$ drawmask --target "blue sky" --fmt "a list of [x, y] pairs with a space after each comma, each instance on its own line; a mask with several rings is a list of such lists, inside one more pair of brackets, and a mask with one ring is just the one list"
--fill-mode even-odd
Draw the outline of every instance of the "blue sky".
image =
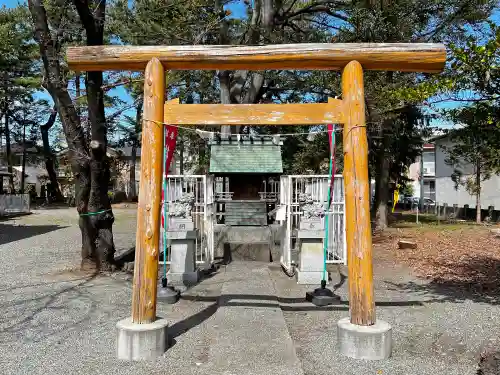
[[[232, 11], [231, 18], [241, 18], [246, 16], [246, 10], [244, 2], [240, 0], [236, 0], [229, 4], [227, 8]], [[110, 95], [117, 95], [121, 99], [128, 103], [132, 102], [129, 96], [123, 87], [119, 87], [110, 91]], [[27, 3], [23, 0], [0, 0], [0, 5], [4, 5], [8, 7], [13, 7], [21, 3]], [[456, 107], [460, 103], [452, 102], [443, 102], [436, 107], [441, 108], [449, 108]], [[448, 123], [440, 120], [436, 120], [433, 125], [438, 126], [442, 126], [447, 127], [452, 125]], [[491, 18], [493, 21], [500, 22], [500, 11], [497, 11]], [[40, 98], [51, 99], [45, 92], [39, 92], [36, 96]], [[130, 110], [123, 113], [133, 116], [134, 115], [133, 110]], [[110, 112], [114, 112], [111, 109]]]

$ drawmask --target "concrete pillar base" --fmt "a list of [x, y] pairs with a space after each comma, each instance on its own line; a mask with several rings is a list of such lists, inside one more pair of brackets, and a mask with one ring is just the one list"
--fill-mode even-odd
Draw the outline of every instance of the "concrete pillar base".
[[324, 272], [322, 271], [303, 271], [299, 269], [298, 271], [297, 269], [297, 284], [302, 285], [320, 285], [321, 282], [323, 278]]
[[131, 318], [127, 318], [117, 322], [117, 353], [118, 359], [131, 361], [148, 360], [154, 359], [163, 355], [167, 348], [168, 334], [167, 336], [168, 322], [164, 319], [158, 318], [155, 322], [147, 324], [141, 324], [133, 323]]
[[350, 318], [343, 318], [337, 322], [337, 340], [340, 353], [351, 358], [369, 360], [377, 360], [386, 359], [390, 357], [392, 353], [392, 328], [388, 323], [378, 319], [375, 324], [370, 326], [361, 326], [350, 323]]

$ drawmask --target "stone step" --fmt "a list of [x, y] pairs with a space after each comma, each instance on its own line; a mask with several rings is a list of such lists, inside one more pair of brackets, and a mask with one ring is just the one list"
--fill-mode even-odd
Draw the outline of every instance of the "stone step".
[[250, 217], [253, 216], [267, 216], [267, 211], [261, 211], [243, 210], [230, 210], [224, 212], [224, 216], [240, 216], [242, 215]]
[[232, 260], [238, 261], [239, 260], [269, 262], [271, 259], [271, 251], [269, 243], [240, 243], [242, 244], [234, 243], [229, 243], [229, 248], [231, 252]]
[[251, 218], [239, 217], [236, 217], [232, 218], [225, 218], [225, 223], [226, 225], [235, 226], [262, 226], [267, 224], [267, 218]]

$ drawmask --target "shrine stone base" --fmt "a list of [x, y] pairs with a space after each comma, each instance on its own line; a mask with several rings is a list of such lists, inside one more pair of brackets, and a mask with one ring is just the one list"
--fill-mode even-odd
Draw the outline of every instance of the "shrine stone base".
[[303, 285], [319, 285], [324, 276], [324, 254], [323, 244], [324, 230], [318, 229], [311, 229], [313, 230], [307, 229], [298, 231], [299, 244], [300, 248], [300, 258], [299, 267], [297, 271], [297, 283]]
[[196, 267], [196, 247], [197, 230], [174, 231], [169, 231], [168, 235], [171, 245], [171, 261], [170, 268], [167, 274], [168, 284], [182, 291], [198, 282], [199, 278], [199, 273]]

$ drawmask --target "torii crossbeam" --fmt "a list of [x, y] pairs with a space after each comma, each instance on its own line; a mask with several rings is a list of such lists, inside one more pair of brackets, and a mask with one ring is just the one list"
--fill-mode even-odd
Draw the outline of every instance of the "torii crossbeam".
[[[366, 133], [363, 69], [411, 72], [438, 72], [443, 69], [446, 58], [445, 47], [440, 44], [294, 44], [290, 45], [245, 46], [97, 46], [68, 48], [67, 59], [70, 68], [76, 71], [145, 70], [141, 173], [138, 212], [131, 326], [128, 331], [135, 331], [133, 324], [143, 327], [137, 331], [145, 332], [145, 325], [155, 325], [162, 174], [163, 128], [157, 124], [166, 123], [176, 125], [312, 125], [333, 123], [343, 124], [346, 237], [347, 246], [350, 320], [341, 320], [338, 324], [340, 351], [350, 357], [380, 359], [390, 355], [390, 329], [376, 319], [374, 302], [368, 168], [368, 149]], [[330, 99], [327, 104], [272, 104], [250, 105], [196, 104], [185, 105], [165, 103], [165, 69], [175, 70], [342, 70], [342, 99]], [[150, 349], [156, 353], [164, 351], [164, 347]], [[380, 344], [372, 347], [375, 336]], [[369, 340], [360, 346], [359, 340]], [[387, 336], [376, 336], [381, 331]]]

